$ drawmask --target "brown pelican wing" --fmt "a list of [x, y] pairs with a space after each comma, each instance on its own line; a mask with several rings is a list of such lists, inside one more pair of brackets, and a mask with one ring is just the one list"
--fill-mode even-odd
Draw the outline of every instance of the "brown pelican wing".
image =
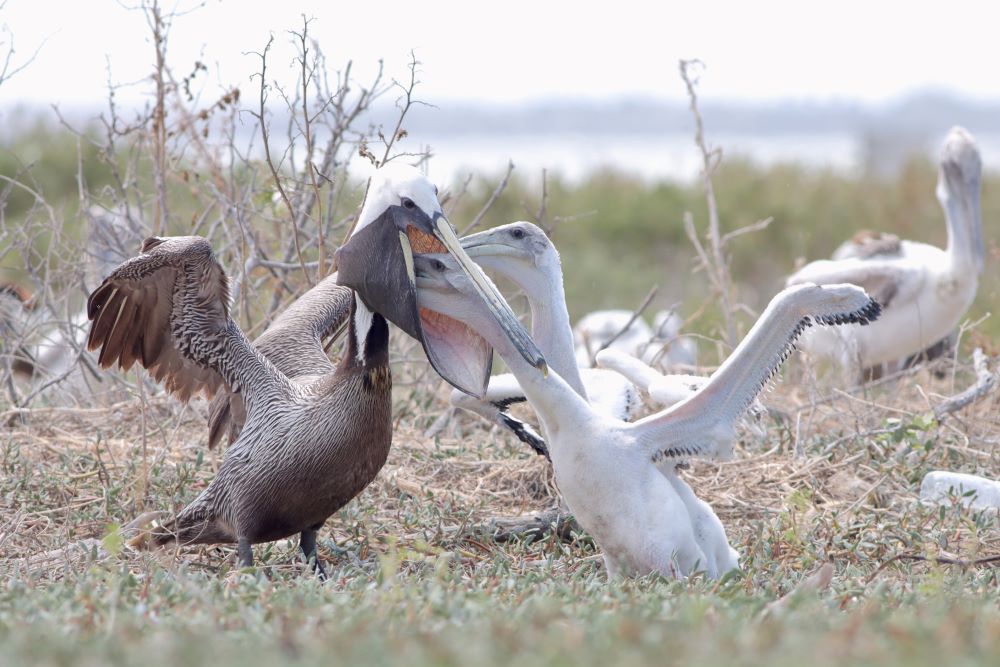
[[253, 342], [257, 349], [288, 377], [325, 374], [334, 370], [334, 366], [325, 352], [324, 342], [343, 328], [350, 311], [353, 289], [336, 284], [336, 274], [324, 279], [296, 300], [272, 322], [264, 333]]
[[242, 332], [230, 317], [227, 279], [207, 240], [200, 237], [147, 238], [139, 256], [129, 259], [112, 272], [88, 298], [88, 316], [92, 322], [87, 349], [100, 350], [98, 361], [105, 368], [116, 364], [127, 371], [137, 361], [169, 391], [185, 401], [199, 391], [210, 397], [224, 385], [240, 392], [248, 382], [263, 388], [278, 379], [276, 371], [253, 351]]
[[[325, 352], [324, 342], [343, 328], [349, 314], [353, 290], [336, 284], [336, 274], [320, 282], [296, 300], [272, 322], [266, 331], [254, 341], [254, 347], [288, 378], [320, 375], [332, 372], [336, 369]], [[245, 420], [245, 409], [241, 396], [225, 390], [214, 397], [209, 410], [209, 448], [214, 447], [227, 432], [230, 444], [238, 437]]]

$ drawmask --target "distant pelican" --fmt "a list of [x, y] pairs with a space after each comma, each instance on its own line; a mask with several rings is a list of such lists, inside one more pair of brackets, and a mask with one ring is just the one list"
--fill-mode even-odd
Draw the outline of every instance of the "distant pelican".
[[573, 328], [577, 363], [582, 369], [594, 366], [596, 354], [603, 349], [617, 350], [641, 359], [650, 364], [657, 364], [669, 369], [678, 366], [693, 366], [696, 362], [696, 346], [692, 340], [680, 336], [681, 319], [673, 311], [659, 311], [655, 314], [652, 329], [641, 316], [627, 310], [614, 309], [591, 312], [581, 318]]
[[912, 241], [901, 241], [890, 235], [867, 235], [837, 249], [840, 259], [813, 261], [788, 278], [787, 285], [807, 283], [850, 283], [862, 287], [882, 305], [884, 313], [875, 326], [864, 328], [855, 326], [813, 331], [802, 339], [801, 347], [811, 353], [836, 360], [846, 369], [858, 362], [864, 370], [914, 355], [942, 340], [957, 326], [973, 301], [984, 260], [980, 206], [981, 158], [973, 137], [964, 129], [957, 127], [950, 131], [943, 145], [936, 193], [945, 214], [948, 232], [948, 244], [945, 250], [926, 244]]
[[[448, 255], [418, 255], [414, 257], [419, 303], [465, 323], [491, 341], [517, 378], [542, 422], [558, 486], [575, 517], [600, 545], [609, 574], [643, 575], [653, 572], [675, 577], [685, 576], [700, 568], [713, 577], [735, 566], [735, 552], [730, 548], [720, 525], [702, 533], [716, 539], [699, 543], [696, 524], [677, 486], [655, 466], [658, 462], [696, 457], [725, 457], [731, 454], [735, 423], [786, 357], [796, 336], [814, 320], [822, 323], [866, 321], [877, 316], [878, 305], [856, 286], [799, 286], [786, 289], [774, 299], [740, 345], [698, 393], [678, 405], [631, 424], [600, 414], [553, 370], [543, 377], [520, 357], [473, 297], [473, 288]], [[710, 510], [699, 518], [719, 521]]]
[[37, 363], [36, 355], [27, 344], [30, 311], [34, 308], [32, 296], [27, 290], [12, 282], [1, 282], [0, 287], [0, 360], [4, 364], [0, 370], [5, 371], [9, 368], [12, 373], [29, 377], [36, 373]]
[[592, 311], [581, 318], [573, 328], [574, 341], [576, 346], [576, 357], [578, 365], [585, 368], [593, 366], [594, 356], [603, 348], [618, 349], [635, 356], [653, 337], [653, 331], [642, 317], [634, 317], [634, 312], [621, 309]]

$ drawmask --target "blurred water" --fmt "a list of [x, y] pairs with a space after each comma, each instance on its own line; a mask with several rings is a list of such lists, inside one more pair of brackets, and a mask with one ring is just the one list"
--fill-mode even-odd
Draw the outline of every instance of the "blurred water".
[[[649, 135], [639, 134], [595, 134], [559, 133], [555, 134], [463, 134], [422, 136], [423, 143], [434, 151], [428, 172], [435, 180], [448, 181], [471, 173], [496, 175], [505, 171], [509, 159], [514, 162], [517, 173], [532, 177], [544, 168], [571, 181], [578, 181], [597, 170], [608, 167], [649, 180], [690, 181], [698, 177], [703, 162], [691, 134], [681, 133]], [[892, 175], [913, 155], [922, 155], [935, 160], [942, 137], [923, 138], [880, 136], [874, 139], [850, 133], [757, 134], [717, 133], [710, 137], [710, 144], [723, 150], [723, 158], [742, 155], [765, 167], [787, 162], [845, 174], [868, 173]], [[986, 169], [1000, 170], [1000, 133], [977, 135]]]

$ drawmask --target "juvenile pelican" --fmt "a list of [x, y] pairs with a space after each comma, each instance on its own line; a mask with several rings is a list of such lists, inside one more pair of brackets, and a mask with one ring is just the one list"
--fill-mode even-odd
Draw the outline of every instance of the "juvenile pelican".
[[[565, 302], [560, 259], [557, 251], [543, 230], [529, 222], [516, 222], [463, 238], [463, 246], [480, 265], [512, 281], [526, 293], [532, 314], [532, 333], [552, 367], [576, 393], [587, 400], [596, 412], [621, 421], [630, 421], [638, 415], [639, 400], [634, 382], [642, 389], [652, 384], [636, 372], [635, 365], [644, 368], [661, 380], [658, 386], [674, 378], [674, 394], [670, 396], [654, 390], [650, 397], [665, 407], [686, 399], [709, 380], [694, 376], [663, 376], [639, 360], [624, 352], [609, 347], [598, 354], [598, 360], [621, 357], [620, 363], [610, 371], [598, 368], [578, 368], [574, 359], [573, 338]], [[730, 548], [722, 525], [709, 505], [697, 498], [685, 481], [678, 476], [674, 460], [663, 460], [657, 466], [677, 492], [691, 522], [695, 539], [708, 561], [702, 565], [713, 575], [737, 567], [737, 554]], [[525, 395], [514, 375], [508, 374], [492, 378], [486, 397], [480, 400], [453, 390], [451, 398], [452, 405], [473, 411], [506, 426], [540, 453], [548, 455], [543, 439], [526, 425], [505, 413], [505, 408], [512, 402], [525, 400]]]
[[614, 350], [637, 357], [648, 363], [657, 363], [667, 368], [686, 365], [695, 366], [697, 350], [693, 341], [680, 335], [681, 319], [671, 311], [658, 311], [654, 316], [652, 329], [643, 318], [628, 310], [612, 309], [591, 312], [581, 318], [573, 328], [577, 363], [582, 368], [589, 368], [595, 365], [597, 354], [604, 349]]
[[593, 367], [595, 355], [603, 348], [610, 349], [617, 349], [632, 355], [638, 354], [654, 337], [653, 331], [642, 317], [635, 317], [632, 311], [620, 309], [592, 311], [581, 318], [573, 328], [573, 334], [576, 347], [576, 357], [578, 365], [584, 368]]
[[299, 381], [289, 378], [259, 353], [230, 317], [227, 280], [207, 240], [199, 237], [148, 238], [140, 254], [122, 264], [91, 295], [87, 307], [92, 322], [89, 349], [100, 349], [99, 364], [127, 369], [137, 361], [183, 401], [198, 391], [211, 395], [222, 387], [239, 394], [246, 419], [238, 439], [227, 450], [217, 475], [201, 494], [168, 523], [152, 530], [154, 545], [236, 542], [241, 566], [252, 565], [252, 545], [300, 533], [301, 549], [321, 575], [323, 570], [316, 558], [316, 533], [325, 520], [369, 484], [386, 460], [392, 433], [387, 319], [420, 340], [437, 371], [455, 385], [481, 394], [487, 383], [492, 351], [482, 339], [464, 325], [428, 308], [418, 308], [412, 250], [446, 250], [472, 273], [466, 276], [485, 311], [528, 366], [544, 369], [544, 360], [492, 284], [465, 254], [443, 214], [433, 186], [412, 167], [390, 164], [374, 174], [356, 228], [347, 243], [338, 251], [339, 282], [356, 290], [350, 302], [346, 350], [335, 370], [328, 361], [321, 362], [323, 319], [340, 317], [340, 299], [312, 301], [314, 329], [302, 328], [303, 346], [317, 362], [317, 374]]
[[956, 127], [949, 132], [942, 149], [936, 194], [945, 213], [948, 232], [948, 246], [944, 250], [930, 245], [881, 235], [858, 239], [851, 246], [838, 248], [839, 260], [821, 260], [810, 263], [788, 278], [787, 285], [807, 283], [850, 283], [862, 287], [882, 305], [884, 314], [876, 325], [868, 328], [853, 326], [832, 330], [816, 330], [803, 338], [802, 347], [811, 353], [830, 358], [849, 368], [858, 361], [863, 369], [906, 358], [937, 343], [954, 329], [973, 301], [984, 260], [980, 210], [981, 158], [973, 137], [964, 129]]
[[661, 310], [654, 315], [652, 328], [653, 334], [649, 341], [639, 348], [639, 358], [648, 364], [658, 365], [668, 369], [673, 369], [679, 366], [695, 366], [697, 362], [697, 346], [694, 340], [681, 335], [682, 319], [672, 310]]
[[[661, 461], [697, 457], [723, 457], [731, 454], [734, 424], [788, 354], [795, 337], [814, 320], [822, 323], [865, 322], [877, 316], [879, 306], [860, 289], [852, 286], [796, 286], [777, 295], [747, 336], [701, 390], [677, 406], [630, 424], [596, 412], [557, 372], [543, 377], [531, 371], [474, 299], [471, 286], [448, 256], [415, 256], [419, 303], [465, 322], [490, 340], [511, 369], [540, 418], [561, 493], [579, 522], [601, 546], [609, 574], [643, 575], [654, 571], [667, 576], [685, 576], [701, 566], [712, 574], [712, 554], [706, 554], [697, 541], [688, 509], [675, 486], [655, 465]], [[727, 543], [713, 565], [717, 575], [720, 563], [733, 557]]]
[[[642, 406], [638, 392], [645, 392], [655, 404], [667, 407], [688, 397], [709, 378], [690, 375], [663, 375], [632, 355], [610, 346], [597, 354], [597, 362], [602, 368], [578, 367], [573, 348], [573, 334], [566, 305], [560, 257], [557, 250], [543, 230], [529, 222], [521, 221], [500, 226], [463, 238], [462, 243], [468, 254], [484, 268], [511, 281], [526, 294], [532, 318], [532, 335], [553, 369], [598, 411], [620, 420], [629, 421], [639, 416]], [[524, 393], [512, 374], [493, 376], [485, 397], [481, 399], [454, 390], [450, 396], [451, 405], [480, 415], [507, 428], [541, 454], [545, 454], [544, 441], [527, 425], [507, 413], [508, 405], [524, 400]], [[764, 415], [765, 409], [755, 401], [751, 409], [755, 416]]]
[[[574, 353], [573, 338], [565, 297], [560, 259], [557, 251], [545, 233], [537, 226], [528, 222], [515, 222], [462, 238], [463, 248], [480, 266], [510, 280], [526, 294], [531, 314], [532, 336], [552, 368], [581, 396], [587, 399], [596, 410], [618, 419], [630, 420], [637, 417], [642, 406], [640, 397], [634, 386], [618, 374], [601, 369], [579, 368]], [[492, 377], [486, 395], [482, 399], [454, 390], [450, 399], [452, 406], [471, 411], [510, 430], [541, 454], [546, 454], [544, 441], [526, 424], [508, 414], [507, 409], [512, 403], [524, 401], [525, 397], [515, 377], [509, 373]]]

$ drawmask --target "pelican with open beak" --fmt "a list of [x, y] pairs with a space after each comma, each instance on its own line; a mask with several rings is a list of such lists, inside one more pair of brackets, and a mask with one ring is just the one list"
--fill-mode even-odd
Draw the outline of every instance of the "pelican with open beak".
[[414, 167], [391, 162], [377, 170], [371, 180], [363, 209], [353, 233], [337, 252], [338, 283], [354, 289], [359, 300], [355, 317], [370, 318], [372, 313], [378, 313], [421, 342], [431, 364], [442, 377], [457, 388], [471, 395], [482, 397], [487, 389], [492, 361], [492, 348], [486, 340], [462, 322], [417, 306], [413, 253], [446, 253], [455, 258], [504, 334], [527, 363], [547, 375], [546, 362], [536, 345], [496, 288], [465, 252], [454, 230], [442, 212], [435, 187]]

